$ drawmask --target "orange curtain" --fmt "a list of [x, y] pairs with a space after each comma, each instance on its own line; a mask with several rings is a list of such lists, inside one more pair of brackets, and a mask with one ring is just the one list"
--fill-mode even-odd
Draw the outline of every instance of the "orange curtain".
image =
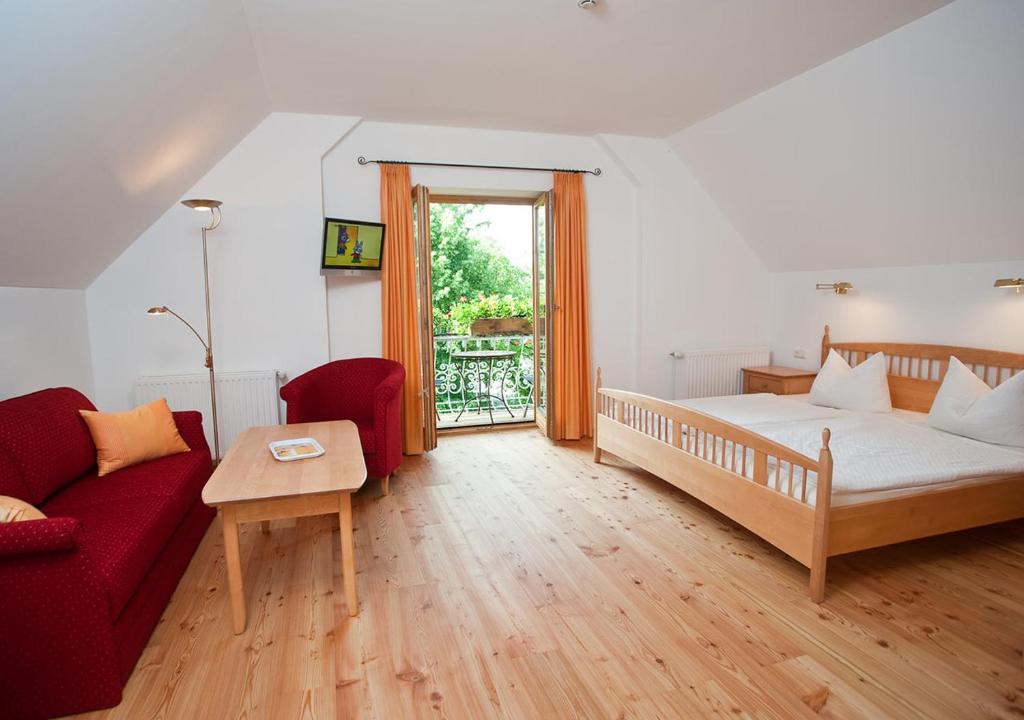
[[553, 383], [554, 439], [572, 439], [591, 437], [593, 420], [591, 412], [589, 312], [586, 225], [586, 206], [582, 173], [555, 172], [553, 198], [554, 268]]
[[386, 226], [386, 243], [381, 276], [382, 340], [382, 356], [403, 364], [406, 372], [402, 408], [402, 436], [403, 452], [407, 454], [424, 453], [422, 387], [417, 304], [417, 290], [410, 173], [407, 165], [380, 164], [380, 196], [381, 220]]

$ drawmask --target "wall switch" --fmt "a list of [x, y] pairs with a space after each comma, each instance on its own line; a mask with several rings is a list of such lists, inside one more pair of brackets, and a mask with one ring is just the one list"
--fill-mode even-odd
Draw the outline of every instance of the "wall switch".
[[793, 350], [793, 357], [797, 359], [806, 359], [806, 350], [799, 348]]

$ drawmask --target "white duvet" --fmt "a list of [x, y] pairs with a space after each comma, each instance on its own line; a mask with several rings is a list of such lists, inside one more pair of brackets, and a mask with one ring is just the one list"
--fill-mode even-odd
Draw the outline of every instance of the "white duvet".
[[[717, 417], [755, 432], [816, 460], [821, 447], [821, 431], [826, 427], [831, 429], [830, 447], [834, 458], [833, 495], [840, 495], [922, 487], [976, 477], [1024, 472], [1024, 450], [981, 442], [943, 432], [925, 425], [926, 414], [898, 410], [889, 414], [852, 412], [810, 405], [805, 396], [777, 396], [770, 393], [675, 401], [680, 405]], [[813, 499], [814, 475], [808, 482], [808, 497]]]

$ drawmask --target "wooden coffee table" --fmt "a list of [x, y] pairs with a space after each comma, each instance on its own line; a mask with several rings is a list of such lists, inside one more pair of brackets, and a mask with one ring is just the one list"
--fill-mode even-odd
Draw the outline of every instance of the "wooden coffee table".
[[[366, 480], [366, 469], [356, 426], [350, 420], [251, 428], [239, 437], [204, 487], [202, 499], [208, 505], [217, 507], [222, 519], [226, 561], [235, 635], [243, 632], [246, 626], [246, 607], [241, 574], [238, 531], [238, 523], [262, 521], [264, 533], [269, 531], [269, 520], [338, 513], [340, 518], [342, 569], [345, 595], [349, 616], [358, 614], [355, 579], [351, 496]], [[312, 436], [327, 451], [320, 457], [288, 462], [274, 460], [268, 448], [269, 442]]]

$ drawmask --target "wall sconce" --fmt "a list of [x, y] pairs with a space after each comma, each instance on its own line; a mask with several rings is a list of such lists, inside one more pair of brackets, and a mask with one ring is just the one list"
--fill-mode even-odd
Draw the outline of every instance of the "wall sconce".
[[843, 281], [845, 282], [827, 283], [820, 283], [816, 284], [816, 290], [831, 290], [835, 292], [835, 294], [844, 295], [853, 288], [852, 283]]
[[1022, 293], [1021, 292], [1024, 287], [1024, 278], [1004, 278], [1002, 279], [997, 279], [994, 283], [994, 288], [1014, 288], [1017, 294]]

